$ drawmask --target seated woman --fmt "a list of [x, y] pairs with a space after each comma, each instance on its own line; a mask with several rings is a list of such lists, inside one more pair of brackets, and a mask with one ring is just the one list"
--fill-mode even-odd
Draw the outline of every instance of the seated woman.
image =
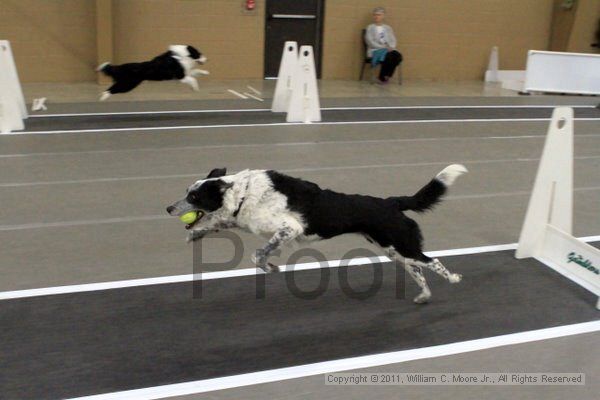
[[383, 24], [385, 13], [385, 8], [378, 7], [373, 10], [373, 19], [374, 23], [368, 26], [365, 33], [365, 41], [367, 45], [367, 57], [371, 59], [371, 63], [373, 67], [381, 62], [381, 67], [379, 75], [379, 82], [386, 83], [393, 74], [396, 68], [402, 60], [402, 55], [395, 49], [396, 45], [396, 39], [393, 30], [389, 25]]

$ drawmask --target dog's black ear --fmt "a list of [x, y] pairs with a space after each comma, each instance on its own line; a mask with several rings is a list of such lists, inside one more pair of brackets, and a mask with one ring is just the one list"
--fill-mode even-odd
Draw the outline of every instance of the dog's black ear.
[[200, 53], [195, 47], [188, 45], [187, 47], [188, 53], [192, 59], [196, 59], [200, 58], [201, 54]]
[[207, 181], [201, 184], [199, 188], [193, 193], [187, 196], [192, 198], [188, 201], [197, 206], [201, 209], [210, 212], [212, 212], [222, 207], [223, 203], [224, 193], [233, 186], [233, 183], [226, 182], [221, 179]]
[[206, 179], [213, 178], [218, 178], [226, 175], [227, 171], [227, 169], [225, 168], [215, 168], [217, 169], [213, 169], [207, 176]]

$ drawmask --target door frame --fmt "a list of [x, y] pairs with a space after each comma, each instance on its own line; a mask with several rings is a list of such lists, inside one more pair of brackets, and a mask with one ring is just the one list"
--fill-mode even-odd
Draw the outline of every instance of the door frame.
[[[316, 12], [317, 26], [316, 42], [313, 50], [315, 57], [315, 63], [317, 79], [321, 79], [322, 65], [323, 32], [324, 22], [325, 0], [317, 0], [318, 3]], [[278, 76], [270, 77], [266, 76], [266, 68], [268, 54], [267, 49], [267, 25], [269, 20], [268, 9], [268, 3], [271, 1], [278, 1], [276, 0], [265, 0], [265, 12], [264, 35], [263, 54], [264, 52], [263, 61], [263, 79], [276, 79]], [[299, 50], [300, 45], [298, 47]]]

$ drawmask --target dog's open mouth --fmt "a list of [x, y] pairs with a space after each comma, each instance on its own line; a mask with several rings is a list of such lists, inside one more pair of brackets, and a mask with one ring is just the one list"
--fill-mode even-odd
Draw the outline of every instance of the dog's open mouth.
[[204, 214], [202, 211], [197, 211], [197, 217], [195, 221], [191, 223], [185, 225], [185, 229], [188, 230], [192, 229], [195, 225], [199, 223], [199, 221], [203, 218]]

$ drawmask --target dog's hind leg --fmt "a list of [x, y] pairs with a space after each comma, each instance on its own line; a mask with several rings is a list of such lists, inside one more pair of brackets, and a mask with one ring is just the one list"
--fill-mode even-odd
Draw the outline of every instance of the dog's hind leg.
[[417, 266], [426, 268], [436, 273], [451, 283], [459, 283], [462, 279], [462, 275], [455, 273], [450, 272], [438, 259], [434, 259], [430, 258], [423, 254], [422, 254], [417, 258], [406, 258], [407, 262]]
[[111, 93], [107, 90], [101, 94], [99, 101], [104, 101], [108, 99], [111, 95]]
[[256, 251], [252, 258], [252, 260], [258, 268], [260, 268], [266, 272], [279, 272], [279, 268], [276, 266], [267, 262], [269, 256], [284, 244], [294, 239], [301, 233], [302, 229], [296, 229], [288, 225], [286, 225], [276, 232], [268, 242], [265, 247]]
[[194, 77], [190, 76], [187, 76], [180, 80], [180, 82], [190, 85], [189, 86], [195, 91], [199, 91], [199, 89], [197, 81]]
[[134, 80], [125, 80], [117, 81], [106, 91], [104, 93], [116, 94], [117, 93], [124, 93], [128, 92], [132, 90], [139, 85], [143, 81], [136, 79]]
[[451, 283], [459, 283], [462, 279], [462, 275], [457, 273], [453, 273], [448, 270], [438, 259], [432, 259], [432, 261], [423, 265], [424, 267], [429, 269], [441, 276], [447, 280]]
[[209, 71], [201, 69], [194, 69], [190, 71], [191, 75], [194, 77], [201, 75], [209, 75], [210, 73]]
[[403, 258], [393, 247], [389, 247], [384, 249], [388, 256], [393, 260], [401, 264], [417, 284], [421, 290], [421, 293], [414, 298], [413, 301], [418, 304], [422, 304], [427, 302], [431, 296], [431, 291], [429, 288], [423, 273], [421, 266], [411, 263], [412, 259]]

